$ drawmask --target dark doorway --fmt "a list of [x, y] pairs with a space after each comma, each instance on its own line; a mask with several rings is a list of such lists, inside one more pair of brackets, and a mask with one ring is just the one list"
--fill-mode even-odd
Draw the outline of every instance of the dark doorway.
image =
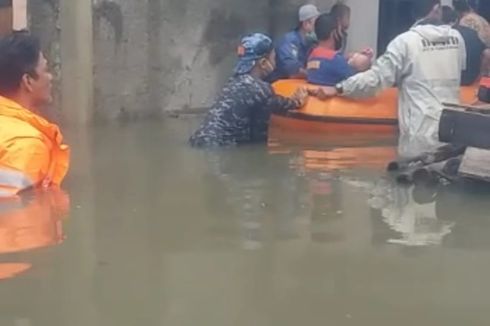
[[490, 1], [488, 0], [480, 0], [478, 6], [477, 6], [479, 13], [489, 21], [490, 21]]
[[389, 43], [398, 35], [406, 31], [414, 24], [415, 20], [412, 15], [413, 11], [413, 0], [380, 0], [379, 17], [379, 21], [378, 28], [379, 26], [378, 43], [378, 53], [380, 54], [384, 53]]
[[0, 0], [0, 8], [5, 7], [11, 7], [12, 5], [12, 0]]

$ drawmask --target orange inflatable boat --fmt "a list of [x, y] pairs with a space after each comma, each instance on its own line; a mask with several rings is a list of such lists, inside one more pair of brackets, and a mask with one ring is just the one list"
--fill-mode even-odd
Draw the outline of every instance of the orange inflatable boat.
[[[396, 88], [391, 88], [382, 92], [375, 98], [359, 100], [354, 100], [338, 97], [323, 101], [313, 97], [309, 98], [307, 103], [302, 109], [284, 114], [273, 114], [270, 124], [277, 128], [326, 134], [369, 132], [384, 133], [394, 133], [397, 129], [397, 122], [398, 92]], [[307, 84], [304, 80], [282, 80], [274, 83], [273, 87], [277, 94], [290, 97], [299, 87], [319, 87]], [[462, 87], [461, 102], [469, 105], [475, 101], [477, 86], [473, 87]]]

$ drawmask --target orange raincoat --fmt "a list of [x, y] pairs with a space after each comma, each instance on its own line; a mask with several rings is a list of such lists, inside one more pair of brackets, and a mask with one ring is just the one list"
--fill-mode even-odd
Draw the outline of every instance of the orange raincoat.
[[62, 143], [63, 137], [58, 127], [16, 103], [0, 95], [0, 198], [14, 196], [23, 190], [37, 186], [47, 187], [51, 185], [60, 185], [68, 170], [70, 153], [68, 146]]
[[29, 191], [23, 194], [20, 200], [6, 200], [0, 201], [0, 255], [2, 259], [0, 263], [0, 280], [14, 277], [32, 268], [34, 263], [29, 257], [15, 256], [9, 256], [8, 254], [18, 253], [61, 244], [65, 239], [63, 228], [63, 222], [68, 216], [70, 209], [70, 200], [69, 195], [58, 189], [50, 189], [46, 191], [42, 190]]

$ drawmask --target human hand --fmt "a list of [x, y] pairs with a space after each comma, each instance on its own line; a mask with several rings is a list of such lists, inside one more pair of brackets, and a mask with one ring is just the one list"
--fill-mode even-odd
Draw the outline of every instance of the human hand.
[[342, 26], [339, 24], [335, 30], [333, 31], [334, 37], [335, 40], [338, 41], [342, 40], [343, 36], [343, 33]]
[[371, 48], [367, 48], [363, 50], [362, 49], [361, 54], [363, 54], [367, 56], [371, 59], [374, 57], [374, 50]]
[[308, 91], [311, 96], [315, 96], [321, 100], [326, 100], [335, 96], [338, 95], [337, 91], [335, 87], [320, 87], [315, 89], [311, 89]]
[[298, 88], [294, 94], [293, 93], [292, 99], [297, 102], [299, 107], [300, 107], [304, 106], [308, 97], [308, 92], [305, 87], [302, 87]]

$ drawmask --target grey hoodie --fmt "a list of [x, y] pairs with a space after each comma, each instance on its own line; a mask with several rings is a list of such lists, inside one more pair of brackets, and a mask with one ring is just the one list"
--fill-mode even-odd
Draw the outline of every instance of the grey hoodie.
[[461, 71], [465, 69], [466, 57], [465, 43], [461, 35], [456, 31], [447, 26], [419, 25], [400, 35], [390, 43], [385, 54], [378, 59], [370, 70], [356, 75], [343, 82], [344, 96], [357, 98], [374, 96], [382, 89], [396, 85], [399, 89], [399, 118], [401, 136], [415, 141], [426, 140], [435, 144], [438, 140], [438, 125], [444, 102], [459, 103]]

